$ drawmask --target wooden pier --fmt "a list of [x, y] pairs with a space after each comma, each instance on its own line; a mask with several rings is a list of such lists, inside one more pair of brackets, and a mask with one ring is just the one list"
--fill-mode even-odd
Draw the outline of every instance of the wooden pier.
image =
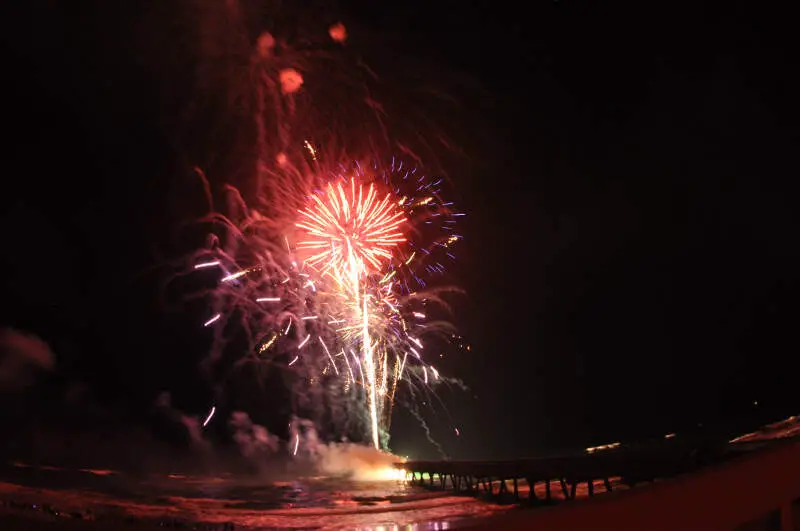
[[535, 529], [558, 531], [613, 529], [617, 531], [664, 531], [687, 530], [722, 531], [800, 531], [800, 441], [750, 448], [719, 466], [710, 466], [694, 472], [615, 495], [598, 496], [576, 504], [571, 503], [535, 511], [512, 511], [463, 524], [474, 531], [503, 529], [508, 531]]
[[471, 495], [485, 495], [513, 501], [527, 501], [532, 504], [550, 504], [558, 500], [574, 500], [580, 486], [582, 495], [590, 497], [602, 492], [610, 492], [618, 488], [627, 488], [697, 470], [710, 463], [723, 461], [743, 451], [741, 447], [735, 449], [726, 442], [700, 445], [683, 442], [636, 449], [623, 447], [591, 453], [555, 458], [497, 461], [409, 461], [395, 465], [406, 472], [407, 479], [414, 484]]

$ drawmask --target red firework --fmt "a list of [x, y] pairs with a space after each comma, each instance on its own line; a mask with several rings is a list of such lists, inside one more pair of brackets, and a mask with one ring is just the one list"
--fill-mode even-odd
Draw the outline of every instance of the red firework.
[[381, 200], [373, 183], [366, 188], [351, 178], [348, 186], [329, 184], [325, 194], [312, 196], [312, 204], [299, 212], [302, 218], [296, 225], [304, 231], [306, 238], [298, 242], [298, 248], [310, 250], [315, 254], [306, 259], [306, 263], [340, 279], [344, 276], [359, 275], [380, 271], [382, 264], [391, 258], [391, 249], [407, 240], [400, 230], [406, 219], [396, 200], [388, 192]]

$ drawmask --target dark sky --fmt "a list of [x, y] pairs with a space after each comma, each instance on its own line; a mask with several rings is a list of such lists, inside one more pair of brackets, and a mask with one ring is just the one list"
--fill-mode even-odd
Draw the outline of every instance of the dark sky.
[[[796, 412], [797, 303], [800, 256], [797, 245], [797, 78], [789, 44], [793, 29], [783, 14], [733, 2], [725, 9], [596, 5], [536, 0], [523, 7], [501, 2], [404, 2], [395, 7], [366, 2], [320, 8], [299, 20], [342, 18], [351, 28], [350, 49], [358, 47], [359, 27], [369, 34], [376, 69], [389, 71], [393, 62], [433, 66], [442, 79], [434, 79], [461, 105], [448, 130], [464, 152], [447, 167], [468, 216], [461, 231], [468, 237], [452, 275], [467, 291], [456, 318], [473, 349], [442, 367], [463, 380], [472, 390], [445, 396], [454, 420], [429, 418], [434, 433], [452, 457], [528, 455], [752, 417], [759, 410], [766, 419]], [[150, 268], [187, 250], [178, 225], [198, 214], [189, 170], [199, 160], [229, 172], [253, 127], [206, 91], [198, 98], [196, 68], [204, 27], [219, 30], [202, 38], [226, 42], [224, 23], [209, 7], [203, 20], [152, 5], [66, 7], [55, 2], [36, 2], [3, 20], [4, 85], [3, 248], [0, 258], [0, 322], [41, 336], [57, 356], [57, 370], [32, 393], [43, 410], [74, 382], [82, 382], [97, 401], [139, 422], [159, 392], [169, 390], [178, 406], [195, 416], [205, 413], [212, 394], [195, 369], [206, 340], [195, 333], [197, 317], [165, 306]], [[395, 425], [395, 448], [402, 453], [437, 455], [413, 421], [400, 414]], [[225, 69], [198, 75], [208, 85], [226, 83]]]

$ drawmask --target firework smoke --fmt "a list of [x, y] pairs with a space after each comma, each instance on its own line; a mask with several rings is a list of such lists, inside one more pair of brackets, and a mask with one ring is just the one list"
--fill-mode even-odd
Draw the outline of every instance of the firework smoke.
[[234, 438], [243, 456], [248, 458], [259, 457], [265, 457], [276, 453], [279, 449], [279, 442], [277, 437], [269, 433], [267, 429], [262, 426], [253, 423], [248, 414], [244, 412], [237, 411], [232, 413], [230, 421], [231, 426], [234, 430]]
[[18, 391], [30, 384], [37, 372], [52, 370], [55, 364], [54, 357], [48, 345], [36, 336], [19, 332], [13, 329], [8, 328], [0, 330], [0, 391]]

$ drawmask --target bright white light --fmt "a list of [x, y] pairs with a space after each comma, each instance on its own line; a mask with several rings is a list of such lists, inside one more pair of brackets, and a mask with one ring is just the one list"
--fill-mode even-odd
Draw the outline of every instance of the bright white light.
[[206, 427], [214, 415], [215, 411], [215, 406], [212, 406], [212, 407], [208, 415], [203, 423], [203, 427]]
[[245, 270], [243, 270], [229, 275], [221, 279], [222, 282], [226, 282], [237, 279], [238, 278], [245, 275], [249, 271]]

